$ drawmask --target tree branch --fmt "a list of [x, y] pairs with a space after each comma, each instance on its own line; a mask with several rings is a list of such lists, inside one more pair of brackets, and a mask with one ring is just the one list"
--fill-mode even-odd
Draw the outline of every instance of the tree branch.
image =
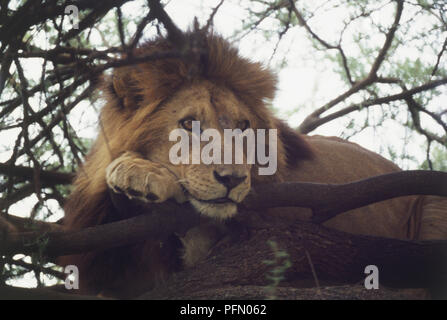
[[221, 247], [215, 250], [208, 259], [191, 268], [175, 274], [161, 286], [155, 288], [141, 297], [147, 299], [170, 299], [194, 297], [195, 293], [235, 285], [270, 286], [270, 281], [266, 276], [274, 266], [262, 262], [272, 258], [273, 252], [267, 243], [274, 241], [280, 250], [288, 253], [291, 267], [283, 274], [284, 278], [279, 287], [293, 287], [312, 286], [312, 270], [306, 258], [306, 250], [312, 259], [318, 277], [322, 285], [342, 283], [355, 283], [365, 279], [365, 267], [369, 265], [377, 265], [380, 276], [380, 286], [403, 288], [420, 288], [433, 286], [437, 283], [445, 286], [447, 277], [447, 241], [427, 241], [421, 242], [379, 238], [348, 234], [309, 223], [297, 222], [289, 225], [275, 225], [273, 229], [269, 223], [250, 229], [250, 239], [243, 241], [237, 241], [234, 245]]
[[[301, 133], [305, 134], [312, 131], [323, 124], [350, 113], [356, 111], [375, 105], [384, 104], [394, 101], [402, 100], [415, 94], [447, 84], [447, 78], [443, 78], [437, 80], [431, 81], [422, 85], [400, 93], [388, 96], [365, 101], [361, 103], [351, 105], [338, 111], [332, 113], [324, 117], [318, 117], [322, 113], [317, 112], [314, 116], [310, 115], [301, 123], [297, 130]], [[349, 96], [355, 92], [352, 91], [358, 91], [356, 85], [344, 94], [340, 96], [328, 104], [332, 106], [344, 100]]]
[[[363, 79], [354, 83], [352, 87], [342, 94], [323, 106], [319, 108], [306, 117], [299, 127], [298, 130], [303, 133], [307, 133], [324, 123], [345, 114], [341, 114], [336, 117], [332, 115], [325, 118], [326, 121], [319, 121], [321, 120], [320, 116], [325, 112], [354, 94], [366, 88], [377, 80], [377, 73], [390, 47], [396, 31], [397, 30], [403, 9], [403, 0], [397, 0], [397, 7], [394, 21], [386, 36], [385, 41], [376, 58], [367, 76]], [[326, 48], [332, 48], [328, 43]], [[323, 40], [323, 46], [325, 43]]]
[[[30, 232], [12, 233], [4, 235], [3, 240], [0, 244], [0, 253], [5, 255], [19, 253], [29, 254], [39, 249], [50, 257], [80, 253], [109, 248], [117, 247], [142, 241], [149, 236], [155, 238], [161, 238], [166, 235], [176, 232], [183, 233], [191, 227], [198, 224], [200, 220], [200, 216], [187, 206], [183, 207], [169, 203], [163, 205], [153, 206], [151, 209], [151, 214], [143, 214], [133, 218], [103, 225], [87, 228], [77, 231], [50, 231], [46, 232], [38, 231]], [[149, 209], [139, 204], [135, 204], [135, 210], [146, 211]], [[39, 227], [44, 227], [43, 222]]]
[[[40, 179], [44, 185], [66, 184], [70, 184], [74, 178], [74, 174], [70, 173], [61, 172], [55, 171], [50, 171], [40, 170], [39, 173]], [[12, 166], [7, 163], [0, 163], [0, 174], [6, 175], [10, 177], [18, 177], [23, 178], [27, 180], [32, 180], [34, 176], [34, 168], [22, 166]]]
[[399, 22], [401, 18], [403, 10], [403, 6], [404, 2], [403, 0], [396, 0], [397, 5], [394, 22], [389, 30], [386, 35], [385, 41], [374, 62], [370, 70], [368, 77], [374, 78], [377, 77], [377, 72], [382, 64], [394, 38], [395, 33], [399, 25]]
[[[286, 183], [259, 185], [247, 198], [243, 203], [241, 208], [245, 210], [255, 210], [260, 208], [287, 207], [295, 206], [313, 208], [313, 221], [321, 223], [343, 212], [373, 203], [395, 197], [418, 194], [447, 196], [447, 173], [431, 171], [403, 171], [375, 177], [351, 183], [339, 185], [312, 183]], [[181, 234], [200, 222], [200, 216], [188, 205], [181, 206], [172, 202], [148, 207], [142, 204], [132, 202], [133, 209], [125, 209], [142, 214], [137, 217], [108, 224], [84, 229], [79, 231], [51, 232], [29, 232], [5, 235], [5, 239], [0, 244], [0, 254], [27, 253], [32, 252], [38, 248], [50, 256], [56, 256], [116, 247], [141, 241], [148, 237], [161, 238], [175, 232]], [[120, 202], [124, 201], [131, 202], [123, 195], [114, 195]], [[45, 247], [41, 247], [44, 240]]]
[[104, 300], [105, 298], [94, 296], [89, 296], [81, 295], [66, 293], [59, 292], [50, 288], [35, 288], [31, 289], [25, 288], [21, 288], [9, 286], [0, 286], [0, 299], [13, 300]]
[[151, 16], [158, 19], [158, 21], [162, 23], [166, 29], [168, 33], [168, 38], [173, 45], [182, 50], [186, 44], [186, 40], [182, 32], [173, 22], [169, 16], [163, 8], [159, 0], [148, 0], [150, 11]]
[[[331, 286], [320, 288], [302, 288], [286, 287], [280, 286], [275, 288], [274, 293], [274, 298], [278, 300], [337, 300], [341, 299], [348, 300], [412, 300], [416, 299], [420, 300], [428, 298], [426, 291], [422, 289], [398, 290], [381, 287], [380, 290], [365, 290], [364, 285], [346, 285], [342, 286]], [[158, 299], [203, 300], [265, 300], [267, 297], [267, 286], [238, 285], [229, 285], [208, 289], [196, 290], [179, 294], [156, 295]], [[138, 299], [142, 300], [149, 299], [153, 299], [153, 292], [141, 295]]]

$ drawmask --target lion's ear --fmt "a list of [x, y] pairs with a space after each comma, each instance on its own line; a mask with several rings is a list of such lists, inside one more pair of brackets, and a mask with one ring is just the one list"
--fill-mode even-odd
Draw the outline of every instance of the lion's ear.
[[300, 160], [312, 159], [314, 155], [310, 146], [298, 132], [291, 128], [284, 122], [280, 120], [277, 120], [276, 126], [278, 130], [279, 139], [283, 145], [286, 156], [286, 161], [288, 166], [292, 168], [296, 167]]
[[132, 76], [133, 72], [132, 67], [125, 67], [123, 68], [119, 68], [114, 70], [111, 83], [111, 88], [112, 93], [116, 98], [119, 102], [119, 106], [122, 108], [131, 108], [133, 109], [138, 108], [143, 100], [143, 96], [141, 88], [139, 88], [138, 83]]

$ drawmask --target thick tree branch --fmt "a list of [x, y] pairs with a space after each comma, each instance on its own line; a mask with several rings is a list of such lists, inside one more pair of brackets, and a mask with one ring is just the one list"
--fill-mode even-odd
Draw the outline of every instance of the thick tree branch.
[[[409, 287], [443, 289], [447, 283], [447, 241], [407, 241], [349, 234], [311, 223], [300, 221], [286, 223], [279, 219], [268, 219], [257, 212], [244, 209], [236, 217], [230, 228], [238, 227], [231, 233], [233, 240], [215, 248], [210, 257], [193, 268], [174, 274], [162, 287], [158, 287], [141, 297], [146, 299], [199, 298], [201, 293], [223, 290], [228, 286], [269, 286], [269, 281], [266, 277], [273, 265], [258, 263], [272, 258], [272, 249], [267, 243], [274, 241], [278, 250], [287, 252], [292, 267], [286, 271], [281, 286], [299, 287], [311, 283], [317, 279], [323, 285], [338, 283], [354, 283], [364, 279], [365, 266], [376, 265], [380, 273], [380, 285], [402, 288]], [[203, 220], [189, 205], [183, 206], [170, 202], [148, 208], [144, 205], [130, 201], [123, 196], [117, 194], [114, 203], [119, 210], [125, 208], [139, 215], [133, 218], [77, 231], [43, 230], [33, 232], [5, 233], [0, 244], [0, 254], [7, 255], [18, 253], [29, 254], [38, 250], [49, 257], [106, 249], [140, 242], [150, 238], [159, 239], [173, 233], [182, 234]], [[433, 194], [447, 196], [447, 173], [437, 172], [412, 171], [389, 174], [343, 185], [332, 185], [305, 183], [288, 183], [259, 186], [244, 204], [246, 208], [289, 206], [300, 206], [313, 207], [317, 222], [325, 221], [339, 212], [393, 197], [411, 194]], [[37, 291], [21, 291], [16, 294], [36, 296]], [[0, 288], [0, 293], [14, 294], [11, 288]], [[36, 228], [46, 228], [44, 223]]]
[[[381, 287], [380, 290], [365, 290], [364, 285], [346, 285], [342, 286], [331, 286], [319, 288], [302, 288], [286, 287], [280, 286], [275, 288], [274, 293], [275, 300], [337, 300], [341, 299], [348, 300], [412, 300], [417, 299], [419, 300], [428, 299], [427, 292], [423, 289], [398, 290]], [[157, 295], [161, 299], [167, 299], [218, 300], [265, 300], [267, 296], [266, 286], [258, 286], [248, 285], [240, 286], [231, 285], [216, 288], [199, 290], [182, 294], [166, 295]], [[153, 293], [151, 292], [138, 297], [140, 300], [151, 299]]]
[[[70, 173], [51, 171], [40, 170], [39, 173], [40, 179], [45, 186], [59, 184], [70, 184], [74, 178], [74, 174]], [[6, 163], [0, 163], [0, 174], [2, 174], [11, 177], [18, 177], [23, 178], [27, 180], [32, 180], [34, 176], [34, 169], [29, 167], [21, 166], [12, 166]]]
[[[340, 185], [309, 183], [287, 183], [258, 185], [253, 193], [247, 197], [242, 206], [245, 210], [276, 207], [289, 207], [294, 206], [312, 208], [314, 214], [313, 221], [321, 223], [343, 212], [376, 202], [405, 195], [426, 194], [442, 196], [447, 196], [447, 173], [430, 171], [404, 171], [375, 177], [351, 183]], [[148, 208], [141, 204], [133, 203], [132, 212], [146, 213], [151, 210], [151, 214], [143, 214], [130, 219], [89, 228], [78, 231], [54, 232], [29, 232], [5, 235], [4, 241], [0, 243], [0, 253], [5, 254], [20, 253], [30, 253], [38, 248], [45, 251], [48, 256], [55, 256], [69, 254], [120, 246], [141, 241], [149, 235], [157, 239], [175, 232], [181, 234], [200, 222], [200, 216], [192, 210], [191, 206], [180, 206], [174, 203], [168, 203]], [[119, 203], [128, 199], [120, 195], [114, 195], [120, 199]], [[42, 249], [42, 241], [47, 244]]]
[[[198, 224], [200, 220], [200, 216], [191, 209], [172, 204], [165, 204], [151, 208], [151, 214], [143, 214], [130, 219], [99, 226], [87, 228], [79, 231], [53, 231], [43, 232], [39, 231], [31, 232], [12, 233], [4, 235], [3, 240], [0, 244], [0, 253], [6, 255], [20, 252], [25, 254], [29, 254], [39, 249], [48, 256], [53, 257], [62, 255], [73, 254], [116, 247], [135, 243], [143, 240], [148, 237], [161, 238], [168, 234], [184, 232], [191, 227]], [[137, 204], [135, 210], [148, 210]]]
[[280, 250], [288, 253], [291, 266], [284, 274], [285, 279], [281, 282], [281, 286], [290, 287], [313, 286], [311, 267], [306, 257], [307, 251], [315, 267], [316, 273], [321, 283], [355, 283], [365, 279], [365, 267], [369, 265], [377, 265], [380, 276], [380, 286], [411, 288], [431, 287], [437, 284], [445, 285], [447, 277], [447, 243], [443, 241], [430, 241], [418, 242], [353, 235], [329, 229], [310, 223], [297, 222], [291, 225], [277, 225], [273, 228], [267, 223], [250, 228], [250, 239], [229, 246], [221, 247], [215, 250], [209, 258], [194, 267], [175, 274], [162, 286], [157, 287], [143, 296], [147, 299], [174, 299], [178, 297], [191, 297], [197, 292], [216, 289], [231, 285], [243, 285], [268, 286], [270, 281], [266, 276], [273, 267], [260, 261], [273, 259], [273, 253], [268, 244], [272, 240]]
[[8, 214], [10, 215], [5, 215], [0, 218], [5, 220], [9, 223], [17, 230], [15, 231], [21, 232], [38, 231], [39, 233], [56, 232], [60, 232], [65, 231], [65, 228], [57, 222], [58, 223], [50, 223], [38, 220], [28, 218], [24, 218], [12, 215]]

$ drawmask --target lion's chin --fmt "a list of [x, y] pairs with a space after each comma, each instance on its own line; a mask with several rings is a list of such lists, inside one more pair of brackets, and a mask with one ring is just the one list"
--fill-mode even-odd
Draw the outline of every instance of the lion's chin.
[[189, 201], [196, 210], [203, 215], [222, 220], [227, 219], [233, 216], [237, 213], [237, 206], [234, 202], [220, 203], [215, 203], [203, 202], [193, 198], [192, 197]]

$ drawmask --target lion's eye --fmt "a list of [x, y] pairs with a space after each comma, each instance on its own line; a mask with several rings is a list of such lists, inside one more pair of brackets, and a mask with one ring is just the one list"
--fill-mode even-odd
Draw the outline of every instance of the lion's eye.
[[187, 117], [179, 121], [179, 122], [184, 129], [190, 131], [192, 131], [192, 122], [197, 120], [191, 117]]
[[250, 127], [250, 123], [249, 120], [241, 120], [243, 121], [239, 121], [237, 127], [243, 131], [244, 131]]

